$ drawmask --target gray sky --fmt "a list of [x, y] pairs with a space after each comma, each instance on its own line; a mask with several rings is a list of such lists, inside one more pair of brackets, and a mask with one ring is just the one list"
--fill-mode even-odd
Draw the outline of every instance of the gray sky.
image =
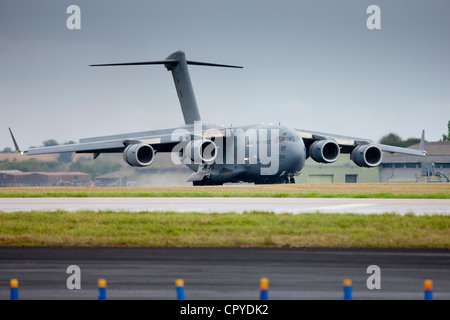
[[[395, 132], [403, 138], [418, 137], [423, 127], [428, 141], [439, 140], [446, 131], [450, 113], [450, 1], [409, 1], [349, 0], [341, 1], [190, 0], [154, 1], [62, 1], [2, 0], [0, 4], [0, 148], [13, 147], [7, 128], [12, 128], [21, 147], [38, 146], [51, 137], [62, 143], [87, 137], [174, 127], [184, 124], [171, 75], [163, 66], [91, 68], [88, 64], [158, 60], [164, 59], [174, 51], [183, 50], [189, 60], [240, 65], [245, 69], [231, 69], [190, 66], [190, 72], [203, 122], [238, 125], [265, 122], [281, 123], [292, 127], [379, 140], [386, 133]], [[66, 28], [67, 6], [77, 4], [81, 10], [81, 30], [70, 30]], [[369, 30], [365, 24], [369, 16], [365, 11], [372, 3], [381, 7], [381, 30]]]

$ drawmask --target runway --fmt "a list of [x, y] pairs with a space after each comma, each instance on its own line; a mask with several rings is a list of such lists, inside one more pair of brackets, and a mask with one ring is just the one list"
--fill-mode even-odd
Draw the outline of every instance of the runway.
[[[434, 299], [450, 299], [450, 250], [390, 250], [368, 249], [309, 249], [287, 248], [55, 248], [0, 248], [0, 300], [9, 299], [9, 279], [18, 278], [20, 299], [78, 299], [97, 300], [97, 279], [104, 278], [107, 282], [107, 299], [176, 299], [175, 279], [182, 278], [185, 283], [186, 300], [259, 300], [259, 279], [266, 276], [269, 280], [269, 300], [342, 299], [342, 281], [347, 278], [353, 280], [353, 299], [412, 299], [423, 300], [423, 280], [432, 278], [434, 286]], [[80, 289], [67, 289], [67, 280], [72, 273], [66, 273], [69, 265], [77, 265], [80, 269]], [[366, 270], [371, 264], [380, 267], [380, 289], [369, 289], [366, 284], [371, 273]]]
[[437, 214], [450, 215], [450, 199], [380, 199], [336, 198], [237, 198], [233, 197], [227, 198], [222, 197], [206, 198], [195, 197], [191, 198], [185, 197], [141, 197], [117, 198], [113, 197], [107, 198], [92, 198], [0, 198], [0, 212], [31, 211], [35, 210], [46, 211], [54, 211], [58, 210], [77, 211], [82, 210], [103, 211], [107, 210], [136, 212], [143, 211], [153, 212], [158, 211], [192, 212], [209, 213], [215, 212], [219, 213], [230, 212], [240, 213], [255, 211], [262, 211], [278, 213], [290, 213], [295, 214], [316, 212], [329, 213], [347, 213], [370, 214], [395, 213], [402, 215], [412, 213], [416, 215]]
[[[270, 279], [269, 298], [274, 300], [321, 299], [342, 299], [342, 282], [346, 277], [353, 280], [353, 299], [412, 299], [423, 300], [423, 280], [432, 278], [434, 285], [434, 299], [450, 299], [450, 250], [318, 249], [274, 248], [64, 248], [2, 247], [0, 251], [0, 300], [9, 299], [9, 279], [19, 278], [20, 299], [81, 299], [96, 300], [98, 295], [97, 282], [98, 278], [106, 278], [108, 285], [108, 299], [131, 299], [176, 300], [175, 279], [183, 278], [185, 282], [186, 300], [257, 300], [259, 296], [259, 281], [262, 276]], [[7, 212], [41, 210], [52, 211], [61, 209], [70, 211], [87, 210], [100, 211], [104, 210], [202, 212], [239, 212], [259, 210], [280, 213], [328, 212], [339, 213], [381, 214], [387, 212], [401, 214], [450, 214], [450, 200], [406, 199], [352, 199], [330, 198], [0, 198], [0, 212]], [[81, 273], [81, 290], [71, 290], [67, 289], [67, 268], [72, 265], [80, 266]], [[379, 266], [381, 271], [381, 289], [369, 290], [366, 283], [369, 276], [366, 269], [372, 265]]]

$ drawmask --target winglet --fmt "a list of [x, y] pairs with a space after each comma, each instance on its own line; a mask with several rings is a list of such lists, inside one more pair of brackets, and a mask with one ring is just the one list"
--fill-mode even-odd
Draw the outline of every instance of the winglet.
[[419, 147], [419, 150], [423, 152], [423, 153], [425, 156], [427, 152], [425, 150], [425, 131], [423, 128], [422, 132], [421, 139]]
[[14, 144], [16, 151], [17, 152], [21, 154], [25, 153], [24, 152], [20, 150], [20, 149], [12, 132], [10, 128], [8, 128]]

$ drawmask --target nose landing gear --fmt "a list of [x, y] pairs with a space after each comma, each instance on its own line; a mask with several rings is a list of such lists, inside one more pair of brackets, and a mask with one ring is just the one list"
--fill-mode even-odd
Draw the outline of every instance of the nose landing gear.
[[287, 184], [295, 184], [295, 180], [293, 176], [287, 176], [286, 178], [285, 176], [284, 183]]

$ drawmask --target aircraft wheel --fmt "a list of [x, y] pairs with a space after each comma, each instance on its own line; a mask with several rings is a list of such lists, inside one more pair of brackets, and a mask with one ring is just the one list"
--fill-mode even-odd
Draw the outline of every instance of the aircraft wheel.
[[204, 177], [201, 181], [193, 181], [193, 186], [203, 186], [214, 185], [213, 181], [209, 178], [208, 177]]

